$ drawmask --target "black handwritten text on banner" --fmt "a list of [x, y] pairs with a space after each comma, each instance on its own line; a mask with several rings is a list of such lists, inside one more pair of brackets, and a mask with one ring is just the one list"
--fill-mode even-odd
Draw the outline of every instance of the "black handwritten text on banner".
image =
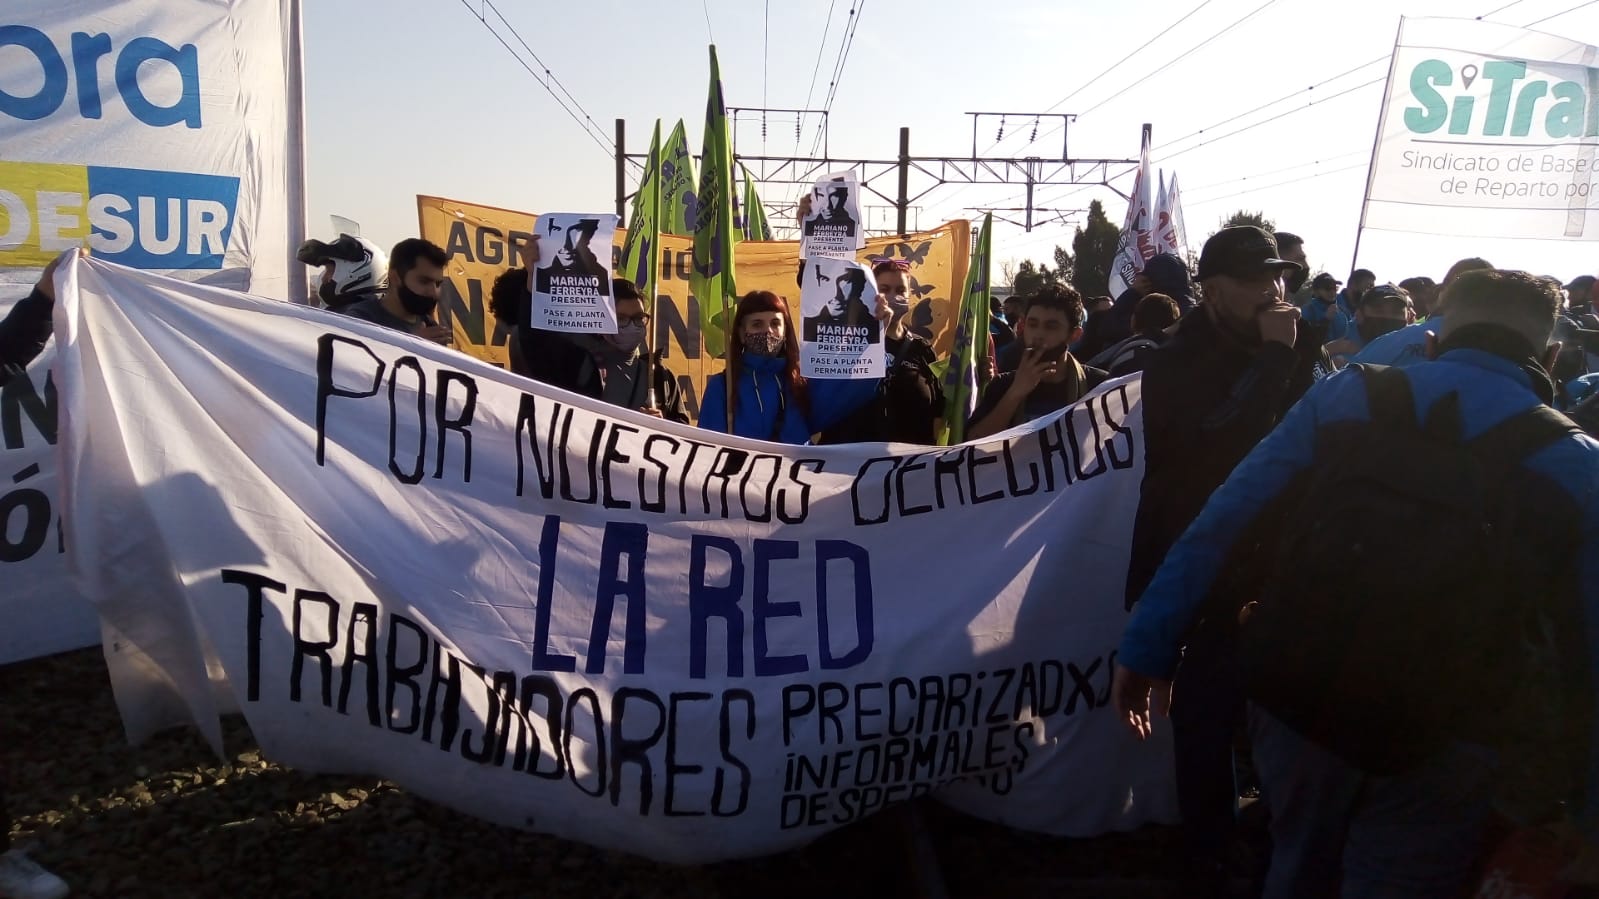
[[[135, 664], [112, 664], [119, 701], [134, 734], [188, 716], [214, 737], [215, 695], [231, 696], [270, 756], [307, 771], [369, 771], [484, 818], [684, 863], [781, 851], [891, 804], [929, 793], [972, 813], [1034, 830], [1082, 836], [1173, 817], [1168, 745], [1133, 741], [1107, 708], [1112, 654], [1126, 616], [1121, 594], [1143, 461], [1138, 382], [1114, 382], [1065, 413], [980, 444], [940, 449], [776, 446], [659, 422], [530, 383], [441, 347], [348, 319], [154, 278], [91, 260], [74, 263], [63, 304], [62, 406], [73, 566]], [[158, 373], [137, 384], [112, 372]]]

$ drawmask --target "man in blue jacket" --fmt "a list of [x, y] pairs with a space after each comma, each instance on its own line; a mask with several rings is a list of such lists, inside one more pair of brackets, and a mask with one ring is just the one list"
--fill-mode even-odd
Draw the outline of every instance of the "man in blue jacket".
[[1447, 313], [1444, 291], [1460, 276], [1470, 271], [1491, 270], [1493, 265], [1480, 258], [1474, 257], [1460, 260], [1452, 267], [1439, 288], [1438, 298], [1427, 319], [1378, 337], [1368, 343], [1348, 361], [1352, 363], [1372, 364], [1404, 367], [1427, 360], [1426, 349], [1429, 334], [1440, 334], [1444, 326], [1444, 317]]
[[[1483, 845], [1495, 764], [1494, 749], [1462, 735], [1402, 774], [1379, 776], [1360, 770], [1257, 707], [1250, 709], [1256, 768], [1272, 813], [1274, 846], [1265, 899], [1334, 895], [1341, 879], [1344, 896], [1449, 897], [1461, 895]], [[1328, 461], [1318, 456], [1318, 442], [1326, 436], [1370, 420], [1369, 378], [1347, 371], [1312, 389], [1273, 432], [1241, 463], [1168, 555], [1134, 610], [1119, 650], [1113, 685], [1114, 701], [1130, 727], [1141, 736], [1150, 733], [1153, 713], [1165, 714], [1180, 644], [1218, 579], [1231, 574], [1224, 562], [1254, 533], [1302, 478]], [[1404, 369], [1419, 421], [1438, 408], [1458, 415], [1460, 438], [1468, 441], [1552, 398], [1546, 350], [1560, 298], [1554, 285], [1523, 273], [1488, 271], [1463, 275], [1448, 293], [1449, 315], [1429, 364]], [[1554, 520], [1540, 535], [1542, 559], [1560, 560], [1517, 579], [1520, 595], [1548, 598], [1564, 620], [1572, 657], [1561, 660], [1582, 695], [1570, 706], [1589, 753], [1585, 817], [1589, 835], [1599, 834], [1599, 739], [1593, 738], [1592, 704], [1599, 678], [1593, 641], [1599, 629], [1599, 441], [1571, 432], [1526, 456], [1510, 474], [1533, 490], [1513, 492], [1508, 501], [1535, 504], [1526, 520]], [[1506, 711], [1486, 700], [1472, 721], [1451, 722], [1463, 735], [1480, 733], [1483, 719]], [[1507, 561], [1521, 557], [1523, 535], [1512, 531], [1501, 536]], [[1325, 633], [1304, 633], [1302, 650], [1336, 638]], [[1438, 645], [1439, 659], [1453, 647]]]

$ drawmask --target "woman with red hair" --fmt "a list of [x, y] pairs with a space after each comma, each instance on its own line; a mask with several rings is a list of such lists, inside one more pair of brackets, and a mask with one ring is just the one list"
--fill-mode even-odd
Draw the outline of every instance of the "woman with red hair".
[[[827, 429], [874, 398], [881, 379], [808, 381], [800, 375], [798, 338], [785, 301], [770, 291], [753, 291], [740, 299], [729, 336], [725, 372], [711, 376], [706, 383], [698, 420], [700, 428], [749, 438], [797, 445], [809, 444], [813, 435]], [[892, 313], [880, 297], [876, 316], [886, 322]], [[728, 411], [728, 377], [736, 387]]]

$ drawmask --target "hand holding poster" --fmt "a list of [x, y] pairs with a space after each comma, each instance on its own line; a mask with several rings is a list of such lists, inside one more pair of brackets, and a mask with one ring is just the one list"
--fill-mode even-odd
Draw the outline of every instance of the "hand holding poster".
[[859, 205], [859, 185], [853, 171], [825, 176], [816, 182], [810, 194], [810, 210], [802, 225], [801, 256], [805, 258], [822, 256], [847, 259], [853, 259], [857, 251], [865, 247], [865, 235]]
[[617, 330], [616, 310], [611, 288], [610, 262], [617, 222], [617, 216], [551, 213], [539, 217], [539, 258], [533, 274], [532, 327], [549, 330], [615, 334]]
[[877, 293], [871, 272], [853, 261], [823, 257], [805, 259], [802, 280], [801, 305], [802, 315], [801, 374], [807, 378], [842, 379], [882, 378], [886, 368], [881, 325], [875, 314]]

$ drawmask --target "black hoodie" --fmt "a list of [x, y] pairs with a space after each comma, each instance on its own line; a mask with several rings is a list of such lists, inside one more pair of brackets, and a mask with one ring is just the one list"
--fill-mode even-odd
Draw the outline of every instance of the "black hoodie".
[[[1081, 349], [1084, 358], [1089, 358], [1101, 351], [1132, 336], [1132, 320], [1136, 307], [1144, 295], [1130, 288], [1117, 299], [1110, 310], [1090, 316]], [[1146, 263], [1143, 273], [1151, 283], [1151, 292], [1167, 295], [1177, 302], [1181, 314], [1186, 315], [1195, 305], [1192, 279], [1186, 264], [1173, 254], [1157, 254]]]

